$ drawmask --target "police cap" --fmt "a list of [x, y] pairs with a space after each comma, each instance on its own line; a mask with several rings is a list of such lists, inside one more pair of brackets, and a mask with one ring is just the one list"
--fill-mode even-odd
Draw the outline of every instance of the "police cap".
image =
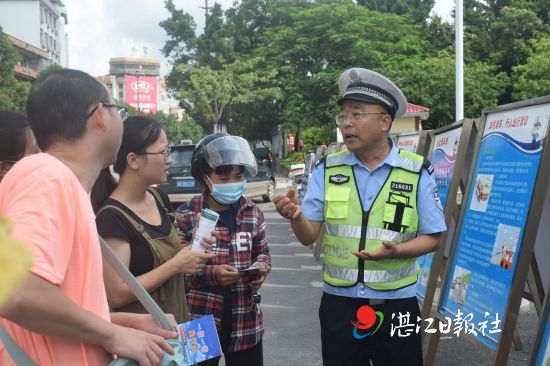
[[390, 80], [384, 76], [374, 71], [362, 68], [352, 68], [343, 72], [340, 77], [338, 84], [341, 96], [337, 103], [342, 105], [345, 100], [352, 100], [380, 105], [386, 108], [393, 119], [402, 115], [406, 112], [407, 101], [400, 89]]

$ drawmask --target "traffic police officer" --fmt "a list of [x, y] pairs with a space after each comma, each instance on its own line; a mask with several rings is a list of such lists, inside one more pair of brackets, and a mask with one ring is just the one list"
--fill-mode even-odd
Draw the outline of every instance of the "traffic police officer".
[[308, 190], [301, 207], [294, 190], [290, 189], [286, 195], [276, 196], [273, 200], [279, 213], [290, 221], [295, 235], [303, 245], [314, 243], [323, 227], [324, 263], [324, 291], [319, 312], [320, 317], [323, 361], [325, 366], [341, 366], [368, 365], [370, 360], [375, 365], [422, 365], [421, 335], [418, 330], [420, 313], [416, 297], [417, 268], [415, 262], [417, 257], [437, 249], [442, 232], [446, 230], [443, 213], [431, 165], [419, 155], [397, 149], [389, 137], [392, 121], [405, 113], [407, 102], [401, 90], [387, 78], [373, 71], [361, 68], [352, 68], [344, 72], [339, 79], [340, 98], [338, 102], [341, 107], [336, 121], [349, 151], [332, 154], [321, 160], [313, 172]]

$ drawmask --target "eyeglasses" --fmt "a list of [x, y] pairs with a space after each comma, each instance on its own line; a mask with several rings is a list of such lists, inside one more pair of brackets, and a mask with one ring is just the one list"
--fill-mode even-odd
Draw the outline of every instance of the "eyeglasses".
[[170, 155], [171, 150], [171, 146], [167, 146], [163, 151], [159, 152], [149, 152], [135, 153], [138, 155], [164, 155], [164, 160], [166, 160]]
[[[104, 107], [111, 108], [116, 108], [122, 120], [124, 121], [128, 116], [127, 108], [124, 106], [122, 106], [115, 104], [100, 102]], [[99, 104], [97, 104], [90, 112], [87, 116], [86, 120], [87, 119], [89, 119], [95, 112], [99, 106]]]
[[349, 120], [353, 123], [355, 123], [359, 122], [363, 119], [363, 115], [376, 114], [383, 115], [387, 115], [387, 113], [383, 112], [354, 112], [349, 115], [340, 114], [336, 116], [335, 117], [335, 121], [337, 126], [340, 126], [345, 120]]
[[0, 160], [5, 163], [16, 164], [18, 161], [19, 160]]

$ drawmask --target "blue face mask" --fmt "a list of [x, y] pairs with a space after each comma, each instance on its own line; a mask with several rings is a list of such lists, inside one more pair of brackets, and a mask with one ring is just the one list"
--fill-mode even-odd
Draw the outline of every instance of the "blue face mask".
[[211, 192], [212, 197], [219, 203], [223, 205], [230, 205], [236, 202], [245, 193], [246, 189], [246, 180], [241, 182], [220, 184], [215, 184], [207, 177], [211, 184], [212, 185]]

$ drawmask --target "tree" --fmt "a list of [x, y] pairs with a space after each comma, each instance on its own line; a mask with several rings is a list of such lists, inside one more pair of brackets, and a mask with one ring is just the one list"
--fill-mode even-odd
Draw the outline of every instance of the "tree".
[[160, 123], [167, 136], [169, 141], [174, 144], [178, 144], [183, 139], [189, 139], [195, 142], [199, 141], [204, 135], [203, 129], [190, 118], [185, 116], [183, 120], [178, 119], [175, 115], [165, 113], [158, 111], [155, 116], [156, 120]]
[[430, 19], [430, 22], [423, 27], [423, 37], [428, 40], [428, 41], [435, 50], [442, 50], [449, 49], [454, 47], [454, 25], [444, 21], [441, 17], [435, 16]]
[[435, 3], [435, 0], [357, 0], [357, 4], [367, 7], [370, 10], [394, 13], [400, 15], [410, 15], [414, 21], [422, 24], [426, 22]]
[[[443, 52], [434, 57], [423, 59], [410, 60], [405, 64], [395, 64], [384, 73], [400, 87], [409, 102], [430, 107], [430, 116], [424, 125], [424, 129], [438, 128], [455, 121], [454, 54]], [[509, 82], [508, 76], [504, 73], [498, 71], [498, 66], [477, 61], [465, 63], [464, 82], [464, 95], [465, 117], [474, 118], [478, 116], [484, 108], [497, 105], [499, 96], [503, 93], [506, 86]]]
[[199, 123], [208, 131], [216, 131], [218, 123], [222, 121], [230, 121], [229, 107], [236, 105], [250, 105], [266, 101], [271, 102], [280, 98], [281, 94], [279, 88], [273, 85], [277, 72], [273, 70], [266, 72], [257, 66], [264, 61], [260, 58], [250, 58], [245, 60], [238, 60], [231, 64], [225, 64], [222, 70], [215, 70], [208, 66], [190, 66], [183, 64], [177, 64], [175, 71], [183, 76], [181, 87], [176, 90], [175, 95], [190, 110], [194, 111], [194, 115]]
[[526, 63], [515, 67], [513, 71], [513, 100], [522, 100], [546, 95], [550, 95], [550, 35], [539, 40], [533, 42], [533, 48], [529, 57]]
[[314, 150], [315, 151], [318, 144], [323, 144], [328, 145], [332, 142], [336, 141], [336, 130], [337, 128], [335, 124], [329, 125], [328, 124], [321, 127], [311, 127], [306, 129], [301, 133], [300, 137], [304, 143], [304, 151], [307, 152]]
[[324, 1], [314, 6], [296, 9], [288, 9], [293, 20], [291, 24], [266, 28], [261, 37], [261, 45], [253, 52], [267, 61], [265, 68], [278, 70], [280, 83], [283, 87], [283, 102], [280, 108], [279, 118], [285, 126], [296, 131], [313, 126], [332, 125], [336, 114], [338, 93], [336, 83], [341, 72], [347, 68], [357, 66], [379, 69], [391, 59], [406, 60], [425, 53], [429, 48], [429, 44], [420, 38], [421, 27], [408, 18], [393, 14], [371, 11], [350, 1]]
[[539, 39], [544, 28], [542, 22], [532, 10], [510, 7], [506, 6], [501, 9], [499, 17], [494, 20], [491, 25], [492, 40], [491, 41], [491, 55], [490, 60], [494, 63], [500, 65], [502, 71], [511, 74], [512, 68], [517, 65], [524, 63], [527, 59], [529, 52], [531, 39]]
[[15, 64], [19, 61], [20, 57], [19, 53], [15, 50], [2, 31], [0, 26], [0, 108], [15, 111], [24, 112], [25, 110], [27, 97], [31, 87], [30, 83], [26, 81], [20, 81], [15, 77], [14, 68]]
[[168, 38], [165, 45], [162, 50], [164, 55], [179, 63], [186, 63], [192, 61], [197, 44], [197, 38], [195, 34], [196, 23], [191, 15], [175, 7], [173, 0], [165, 0], [165, 6], [170, 14], [170, 18], [160, 22], [159, 25], [166, 31]]

